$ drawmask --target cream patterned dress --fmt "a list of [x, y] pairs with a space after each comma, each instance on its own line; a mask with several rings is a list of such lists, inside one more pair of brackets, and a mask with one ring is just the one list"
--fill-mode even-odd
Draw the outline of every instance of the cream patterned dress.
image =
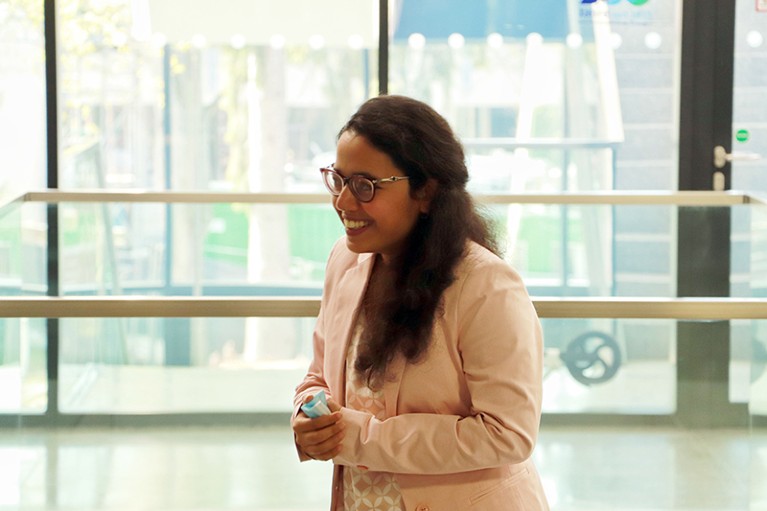
[[[371, 471], [363, 468], [344, 466], [343, 471], [344, 503], [344, 511], [405, 511], [402, 503], [400, 489], [395, 477], [391, 473]], [[381, 421], [385, 419], [385, 403], [382, 391], [369, 388], [354, 369], [354, 362], [357, 357], [358, 347], [364, 322], [361, 313], [347, 353], [346, 364], [346, 406], [352, 409], [369, 412]]]

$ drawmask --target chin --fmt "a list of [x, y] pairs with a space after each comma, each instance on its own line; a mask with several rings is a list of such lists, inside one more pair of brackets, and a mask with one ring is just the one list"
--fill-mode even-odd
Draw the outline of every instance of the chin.
[[347, 235], [346, 241], [346, 245], [349, 250], [356, 253], [360, 254], [365, 253], [370, 251], [364, 248], [366, 247], [359, 245], [361, 244], [356, 243], [350, 238]]

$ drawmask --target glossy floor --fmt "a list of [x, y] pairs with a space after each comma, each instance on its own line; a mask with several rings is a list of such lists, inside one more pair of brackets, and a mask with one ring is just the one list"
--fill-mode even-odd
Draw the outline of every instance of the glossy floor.
[[[0, 510], [260, 510], [328, 510], [330, 464], [316, 462], [298, 463], [288, 427], [265, 427], [252, 429], [228, 428], [21, 430], [0, 430]], [[744, 430], [688, 431], [670, 428], [546, 427], [543, 431], [535, 455], [553, 510], [767, 510], [767, 437]]]

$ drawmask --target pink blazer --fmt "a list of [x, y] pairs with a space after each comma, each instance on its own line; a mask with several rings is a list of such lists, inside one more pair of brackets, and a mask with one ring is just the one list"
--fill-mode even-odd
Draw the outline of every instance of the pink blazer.
[[[343, 509], [339, 465], [347, 465], [394, 473], [401, 489], [404, 506], [409, 511], [515, 510], [534, 511], [549, 509], [538, 474], [530, 458], [536, 443], [541, 411], [542, 379], [542, 337], [539, 321], [520, 276], [501, 259], [473, 242], [456, 272], [457, 279], [443, 294], [443, 312], [437, 319], [429, 349], [417, 363], [406, 363], [402, 357], [394, 360], [383, 388], [387, 418], [382, 421], [367, 413], [344, 407], [342, 411], [347, 427], [341, 453], [336, 457], [331, 510]], [[305, 395], [324, 390], [343, 406], [345, 393], [345, 356], [362, 298], [373, 264], [373, 254], [353, 254], [342, 239], [333, 247], [327, 267], [325, 285], [313, 341], [315, 354], [304, 380], [297, 388], [295, 399], [296, 412]]]

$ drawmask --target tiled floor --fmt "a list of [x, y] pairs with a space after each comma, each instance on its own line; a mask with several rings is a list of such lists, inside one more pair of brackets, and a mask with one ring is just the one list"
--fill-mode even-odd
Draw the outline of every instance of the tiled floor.
[[[331, 465], [318, 462], [298, 463], [288, 427], [253, 428], [97, 429], [0, 431], [0, 510], [260, 510], [327, 510]], [[686, 431], [670, 428], [547, 427], [542, 431], [536, 457], [553, 510], [767, 510], [767, 437], [746, 430]]]

